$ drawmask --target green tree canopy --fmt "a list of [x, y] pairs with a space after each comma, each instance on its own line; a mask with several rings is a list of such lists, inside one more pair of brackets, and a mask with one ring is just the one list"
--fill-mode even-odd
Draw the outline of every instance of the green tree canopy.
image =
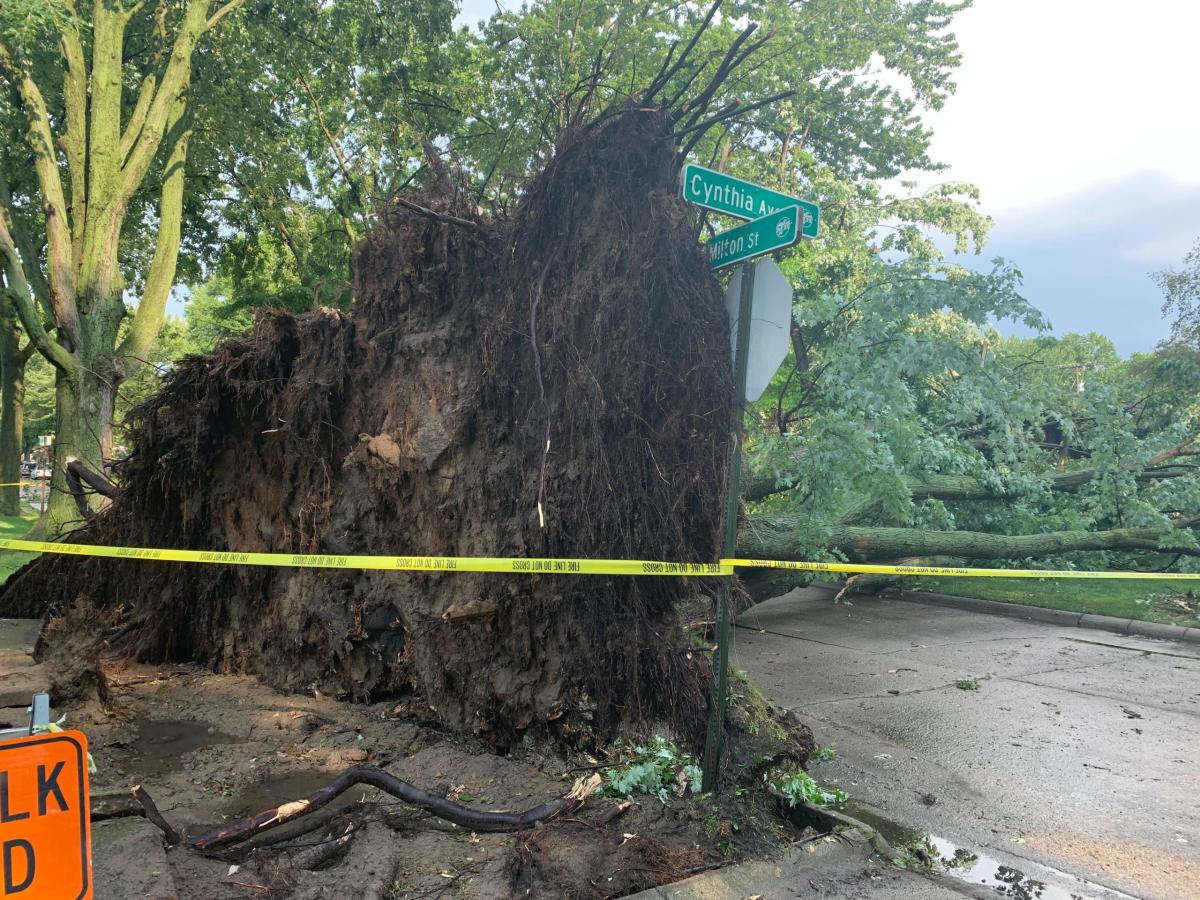
[[1171, 343], [1200, 350], [1200, 240], [1197, 241], [1184, 259], [1184, 267], [1180, 270], [1170, 269], [1158, 272], [1152, 276], [1164, 293], [1163, 316], [1173, 317]]

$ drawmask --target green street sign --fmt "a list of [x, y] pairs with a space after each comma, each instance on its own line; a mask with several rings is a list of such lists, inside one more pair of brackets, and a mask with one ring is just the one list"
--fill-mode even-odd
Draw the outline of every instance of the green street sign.
[[707, 242], [711, 267], [715, 270], [794, 244], [801, 238], [801, 208], [794, 205], [782, 210], [766, 215], [744, 225], [719, 233]]
[[681, 171], [681, 191], [684, 199], [699, 206], [747, 220], [754, 220], [794, 205], [802, 208], [804, 219], [801, 237], [816, 238], [819, 227], [819, 207], [815, 204], [777, 192], [750, 182], [693, 164], [686, 164]]

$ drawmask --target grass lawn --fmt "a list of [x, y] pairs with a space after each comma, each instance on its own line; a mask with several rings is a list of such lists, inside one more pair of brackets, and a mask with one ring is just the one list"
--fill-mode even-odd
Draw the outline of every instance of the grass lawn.
[[[14, 539], [23, 537], [32, 527], [36, 521], [38, 516], [37, 512], [28, 507], [23, 507], [22, 516], [0, 516], [0, 538], [7, 538]], [[27, 562], [34, 558], [39, 554], [6, 550], [0, 550], [0, 584], [4, 583], [11, 574]]]
[[993, 600], [1041, 607], [1196, 627], [1200, 627], [1200, 576], [1195, 580], [1114, 580], [935, 577], [911, 579], [909, 587], [953, 595]]

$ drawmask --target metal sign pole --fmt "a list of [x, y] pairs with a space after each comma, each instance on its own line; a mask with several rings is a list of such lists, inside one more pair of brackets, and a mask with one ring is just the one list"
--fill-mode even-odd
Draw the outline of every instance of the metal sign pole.
[[[747, 365], [751, 326], [751, 312], [754, 289], [755, 263], [750, 262], [741, 264], [741, 284], [734, 363], [733, 436], [727, 479], [724, 515], [723, 559], [736, 557], [741, 476], [742, 437], [746, 399]], [[716, 610], [716, 651], [714, 657], [714, 688], [710, 705], [707, 736], [703, 761], [703, 790], [710, 793], [717, 790], [727, 705], [731, 622], [730, 609], [734, 575], [723, 578], [718, 592]]]

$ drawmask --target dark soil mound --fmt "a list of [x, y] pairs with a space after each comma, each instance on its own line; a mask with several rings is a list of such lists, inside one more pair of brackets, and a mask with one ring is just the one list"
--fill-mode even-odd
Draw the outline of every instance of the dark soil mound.
[[[675, 187], [679, 161], [666, 112], [630, 109], [583, 129], [563, 146], [509, 218], [483, 221], [453, 197], [422, 200], [461, 224], [396, 206], [357, 251], [354, 312], [266, 313], [251, 332], [180, 364], [163, 391], [135, 414], [133, 458], [122, 469], [123, 495], [74, 539], [80, 542], [222, 550], [357, 554], [617, 557], [712, 562], [718, 557], [720, 500], [729, 446], [729, 337], [721, 295]], [[57, 613], [84, 602], [140, 623], [126, 638], [143, 660], [192, 659], [221, 671], [252, 671], [281, 690], [320, 688], [361, 698], [413, 690], [443, 723], [505, 746], [528, 728], [572, 738], [610, 734], [621, 725], [663, 717], [696, 736], [705, 707], [706, 662], [689, 651], [674, 612], [677, 600], [711, 586], [678, 578], [409, 573], [191, 565], [47, 556], [14, 578], [0, 598], [6, 614]]]

